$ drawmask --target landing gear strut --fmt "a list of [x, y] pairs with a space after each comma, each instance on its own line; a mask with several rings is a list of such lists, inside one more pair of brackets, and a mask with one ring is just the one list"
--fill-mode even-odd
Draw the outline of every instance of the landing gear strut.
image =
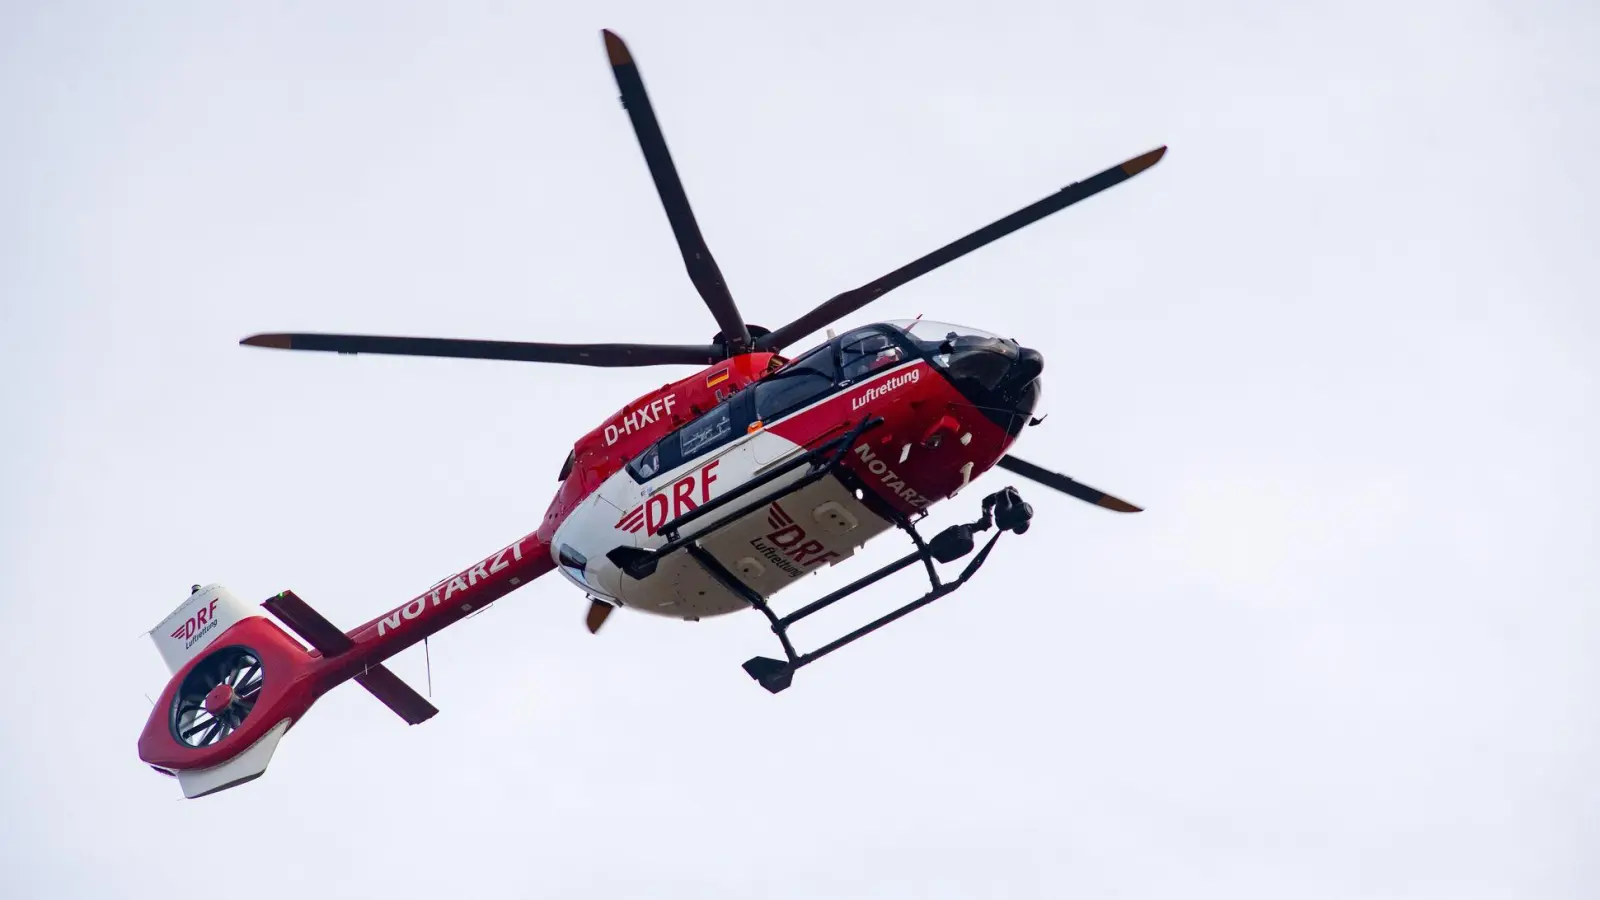
[[[796, 670], [960, 588], [983, 564], [1003, 532], [1025, 533], [1034, 511], [1010, 486], [983, 499], [981, 517], [972, 523], [950, 526], [925, 542], [908, 517], [888, 509], [895, 524], [910, 536], [916, 548], [913, 552], [785, 616], [778, 616], [763, 599], [747, 588], [694, 544], [688, 550], [721, 580], [767, 617], [785, 652], [785, 661], [759, 656], [744, 662], [743, 669], [769, 692], [776, 693], [790, 686]], [[796, 652], [788, 635], [789, 626], [920, 560], [924, 565], [932, 588], [921, 597], [821, 647], [802, 655]], [[998, 528], [953, 582], [942, 581], [933, 563], [948, 563], [969, 555], [976, 548], [975, 534]]]
[[[863, 434], [883, 424], [882, 417], [869, 417], [856, 424], [849, 432], [805, 453], [722, 496], [701, 505], [664, 524], [659, 532], [667, 542], [654, 550], [616, 546], [606, 556], [630, 578], [647, 578], [655, 572], [659, 559], [682, 549], [729, 591], [760, 611], [769, 621], [785, 653], [784, 661], [758, 656], [743, 663], [745, 671], [773, 694], [790, 686], [796, 670], [960, 588], [983, 564], [1003, 532], [1024, 533], [1029, 527], [1034, 511], [1011, 486], [983, 498], [981, 517], [973, 522], [952, 526], [925, 542], [910, 519], [868, 490], [841, 463]], [[686, 525], [724, 507], [736, 506], [726, 517], [729, 522], [832, 474], [870, 508], [910, 535], [915, 551], [783, 617], [776, 614], [762, 597], [749, 588], [698, 542], [702, 533], [682, 534]], [[918, 561], [923, 562], [932, 588], [921, 597], [809, 653], [797, 653], [787, 632], [790, 625]], [[933, 563], [949, 563], [973, 553], [976, 534], [998, 528], [953, 582], [942, 581]], [[806, 470], [798, 480], [749, 500], [764, 487], [801, 468]]]

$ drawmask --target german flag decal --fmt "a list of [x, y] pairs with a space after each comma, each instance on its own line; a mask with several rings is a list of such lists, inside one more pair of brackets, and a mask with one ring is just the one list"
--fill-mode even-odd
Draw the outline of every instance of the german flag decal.
[[711, 388], [723, 383], [729, 379], [729, 370], [726, 368], [722, 368], [708, 375], [706, 381], [706, 387]]

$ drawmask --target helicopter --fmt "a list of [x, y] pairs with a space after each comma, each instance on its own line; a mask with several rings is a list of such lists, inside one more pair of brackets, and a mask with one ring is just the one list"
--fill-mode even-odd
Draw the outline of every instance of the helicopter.
[[[559, 472], [557, 493], [538, 527], [353, 630], [342, 630], [289, 590], [252, 607], [218, 584], [194, 585], [185, 601], [149, 633], [171, 674], [137, 743], [141, 761], [177, 779], [186, 798], [206, 796], [263, 775], [281, 737], [326, 692], [352, 679], [411, 725], [430, 719], [439, 710], [385, 666], [384, 661], [547, 573], [557, 571], [587, 597], [587, 630], [597, 634], [616, 608], [693, 621], [745, 610], [759, 611], [778, 639], [782, 658], [757, 656], [742, 664], [747, 674], [770, 693], [787, 690], [798, 670], [965, 585], [985, 562], [1002, 534], [1027, 532], [1034, 510], [1010, 485], [981, 498], [978, 517], [925, 538], [916, 527], [932, 505], [957, 496], [990, 469], [999, 469], [1112, 511], [1133, 514], [1140, 507], [1008, 453], [1023, 428], [1035, 425], [1044, 361], [1041, 352], [981, 329], [917, 319], [884, 321], [836, 334], [830, 326], [903, 284], [1156, 165], [1167, 149], [1161, 146], [1062, 189], [771, 330], [745, 322], [697, 224], [632, 54], [621, 38], [607, 29], [601, 35], [618, 89], [691, 279], [720, 330], [704, 345], [599, 343], [571, 344], [316, 333], [263, 333], [244, 338], [242, 345], [289, 350], [506, 360], [602, 367], [694, 366], [697, 371], [635, 399], [576, 441]], [[899, 571], [921, 565], [930, 585], [918, 598], [820, 647], [801, 653], [788, 636], [791, 625]], [[781, 615], [770, 601], [807, 575], [843, 563], [873, 538], [897, 528], [911, 540], [911, 552], [841, 588]], [[826, 341], [791, 357], [782, 351], [826, 328]], [[939, 566], [967, 561], [955, 577], [941, 576]]]

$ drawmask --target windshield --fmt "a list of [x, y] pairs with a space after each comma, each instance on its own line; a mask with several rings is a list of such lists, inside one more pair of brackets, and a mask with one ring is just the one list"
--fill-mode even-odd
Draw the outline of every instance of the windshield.
[[972, 327], [924, 319], [911, 320], [898, 320], [887, 323], [903, 330], [924, 350], [930, 352], [939, 352], [941, 345], [950, 340], [955, 346], [976, 346], [992, 341], [1004, 341], [998, 335]]

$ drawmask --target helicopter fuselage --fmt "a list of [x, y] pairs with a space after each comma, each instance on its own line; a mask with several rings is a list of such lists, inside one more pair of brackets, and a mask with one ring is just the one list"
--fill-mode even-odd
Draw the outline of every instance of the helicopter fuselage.
[[[884, 323], [851, 332], [776, 368], [769, 359], [739, 357], [638, 399], [579, 442], [549, 519], [560, 521], [548, 538], [549, 552], [562, 574], [592, 597], [617, 606], [691, 620], [750, 608], [745, 591], [728, 588], [727, 575], [764, 600], [803, 577], [847, 559], [873, 537], [894, 527], [895, 515], [915, 518], [995, 465], [1030, 415], [1038, 393], [1038, 368], [1019, 363], [1016, 344], [970, 329], [916, 322], [924, 334], [940, 328], [963, 347], [913, 339], [899, 326]], [[666, 543], [669, 523], [841, 436], [868, 419], [882, 420], [842, 457], [835, 477], [822, 478], [757, 509], [707, 514], [685, 530], [723, 572], [708, 571], [705, 555], [667, 555], [647, 578], [630, 577], [608, 555], [617, 547], [653, 551]], [[806, 470], [796, 469], [772, 482], [774, 491], [801, 480]], [[963, 353], [979, 355], [978, 365], [964, 365]], [[725, 384], [743, 385], [736, 391], [713, 391]]]

